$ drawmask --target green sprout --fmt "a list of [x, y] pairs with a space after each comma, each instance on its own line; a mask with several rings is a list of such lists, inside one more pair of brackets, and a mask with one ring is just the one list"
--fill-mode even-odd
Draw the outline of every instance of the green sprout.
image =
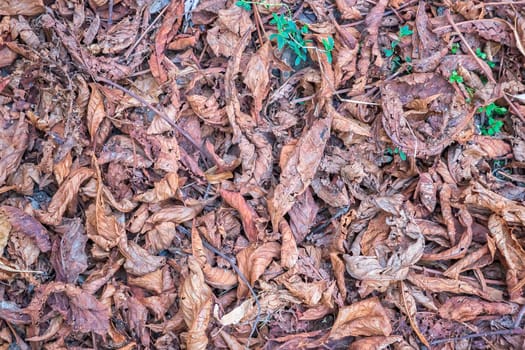
[[495, 67], [495, 63], [493, 61], [489, 60], [488, 59], [487, 54], [480, 50], [482, 49], [478, 48], [477, 48], [475, 52], [477, 57], [478, 57], [484, 61], [488, 64], [490, 68], [494, 68]]
[[464, 80], [462, 76], [458, 74], [458, 73], [455, 69], [450, 76], [449, 78], [449, 82], [452, 83], [463, 83]]
[[391, 147], [387, 148], [385, 153], [391, 155], [393, 155], [398, 154], [400, 158], [402, 161], [406, 161], [407, 160], [407, 156], [406, 153], [401, 150], [397, 147], [393, 150], [394, 149], [390, 148]]
[[[395, 72], [401, 67], [402, 63], [401, 57], [395, 55], [396, 49], [398, 47], [401, 38], [409, 36], [415, 32], [407, 25], [400, 27], [400, 28], [397, 34], [398, 38], [391, 42], [390, 48], [383, 48], [382, 50], [386, 58], [392, 57], [392, 64], [391, 62], [392, 71]], [[405, 59], [406, 62], [411, 62], [411, 59], [408, 55]], [[410, 65], [406, 70], [410, 73], [411, 69]]]
[[457, 43], [453, 43], [451, 46], [450, 50], [452, 54], [456, 54], [458, 51], [460, 47], [461, 46]]
[[497, 115], [501, 116], [504, 115], [508, 112], [507, 108], [497, 105], [494, 102], [486, 106], [478, 108], [477, 113], [484, 113], [487, 118], [487, 121], [485, 125], [481, 127], [481, 134], [487, 136], [492, 136], [500, 132], [504, 124], [503, 121], [493, 118]]
[[410, 29], [411, 28], [407, 25], [400, 27], [398, 34], [399, 38], [400, 38], [412, 35], [414, 32]]
[[239, 0], [234, 4], [237, 6], [242, 8], [247, 11], [250, 11], [252, 7], [250, 1], [240, 0]]
[[332, 64], [332, 52], [334, 48], [334, 41], [332, 37], [328, 37], [327, 39], [322, 39], [322, 41], [327, 58], [328, 63]]
[[311, 42], [311, 40], [304, 40], [304, 34], [308, 33], [308, 26], [303, 26], [300, 30], [293, 19], [283, 14], [279, 15], [273, 13], [273, 18], [269, 23], [277, 26], [277, 33], [271, 34], [269, 38], [277, 41], [278, 49], [281, 50], [287, 45], [296, 55], [295, 65], [299, 65], [301, 61], [307, 61], [307, 47]]

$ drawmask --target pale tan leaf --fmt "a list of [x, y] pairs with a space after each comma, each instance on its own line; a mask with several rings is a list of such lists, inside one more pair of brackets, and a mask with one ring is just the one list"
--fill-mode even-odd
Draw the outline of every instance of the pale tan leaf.
[[18, 15], [29, 16], [34, 16], [40, 14], [44, 12], [44, 5], [42, 0], [2, 0], [0, 3], [0, 15], [5, 16], [14, 16]]
[[208, 342], [206, 331], [211, 317], [212, 301], [212, 289], [204, 282], [204, 276], [198, 262], [191, 255], [188, 259], [188, 264], [190, 271], [190, 275], [185, 279], [180, 292], [180, 307], [182, 311], [186, 325], [189, 329], [186, 344], [188, 350], [202, 350], [206, 349]]
[[329, 339], [336, 340], [350, 336], [389, 336], [392, 331], [392, 327], [386, 311], [381, 304], [378, 298], [375, 297], [357, 302], [339, 309], [338, 315], [330, 332]]
[[491, 315], [508, 315], [516, 313], [518, 310], [518, 305], [513, 303], [495, 302], [489, 302], [481, 300], [477, 298], [460, 296], [447, 299], [445, 303], [439, 308], [439, 316], [443, 318], [463, 322], [470, 321], [482, 316]]
[[95, 83], [88, 84], [91, 88], [91, 92], [87, 108], [87, 117], [88, 129], [91, 136], [91, 141], [93, 142], [100, 124], [103, 120], [105, 116], [105, 109], [104, 105], [103, 96]]
[[312, 180], [316, 172], [322, 157], [326, 143], [330, 135], [330, 130], [333, 117], [329, 115], [327, 118], [315, 120], [310, 128], [302, 135], [282, 169], [279, 183], [276, 187], [272, 197], [268, 199], [268, 208], [274, 229], [278, 231], [278, 224], [282, 217], [291, 209], [295, 202], [296, 197], [306, 191]]
[[298, 250], [295, 238], [286, 220], [282, 219], [279, 224], [279, 230], [281, 233], [282, 246], [281, 249], [281, 265], [289, 269], [293, 268], [297, 261], [298, 257]]

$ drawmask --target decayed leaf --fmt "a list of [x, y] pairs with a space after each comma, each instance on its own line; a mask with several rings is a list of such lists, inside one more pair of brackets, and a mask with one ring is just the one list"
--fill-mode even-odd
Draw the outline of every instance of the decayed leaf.
[[156, 270], [156, 271], [142, 275], [137, 277], [129, 276], [127, 280], [130, 285], [134, 285], [145, 289], [157, 294], [160, 294], [163, 290], [163, 273], [161, 269]]
[[268, 199], [268, 208], [274, 229], [278, 231], [278, 224], [282, 217], [291, 209], [294, 204], [296, 197], [306, 191], [312, 180], [316, 172], [325, 148], [326, 143], [330, 135], [332, 118], [329, 114], [327, 118], [315, 120], [311, 128], [302, 135], [289, 158], [282, 169], [279, 183], [275, 189], [272, 197]]
[[0, 15], [7, 16], [14, 16], [18, 15], [29, 16], [34, 16], [40, 14], [44, 12], [44, 5], [42, 0], [20, 0], [22, 1], [14, 0], [2, 0], [0, 3]]
[[145, 192], [134, 197], [134, 200], [149, 203], [155, 203], [159, 202], [175, 197], [178, 189], [179, 189], [179, 178], [177, 173], [168, 173], [164, 178], [154, 184], [154, 188]]
[[253, 55], [252, 55], [244, 71], [244, 82], [248, 87], [252, 93], [254, 100], [254, 113], [257, 117], [262, 109], [263, 100], [267, 97], [269, 90], [269, 84], [270, 78], [269, 74], [270, 60], [272, 56], [272, 47], [270, 41], [268, 41]]
[[399, 284], [400, 288], [399, 292], [400, 306], [400, 310], [408, 316], [410, 324], [412, 328], [422, 343], [429, 348], [430, 348], [429, 342], [421, 332], [417, 323], [416, 318], [417, 310], [416, 301], [412, 294], [403, 281], [400, 281]]
[[389, 336], [392, 331], [392, 327], [386, 311], [381, 304], [378, 298], [374, 297], [357, 302], [339, 309], [338, 315], [330, 332], [329, 339], [336, 340], [350, 336]]
[[291, 269], [296, 264], [298, 257], [298, 250], [296, 242], [289, 225], [286, 220], [282, 219], [279, 224], [279, 230], [281, 233], [281, 239], [282, 243], [281, 252], [281, 262], [282, 266]]
[[234, 325], [239, 323], [246, 315], [249, 310], [253, 308], [253, 301], [250, 299], [245, 300], [245, 301], [228, 313], [222, 316], [219, 321], [223, 326]]
[[[4, 205], [0, 207], [0, 211], [7, 220], [11, 227], [11, 229], [21, 233], [34, 240], [41, 252], [48, 252], [51, 248], [51, 243], [48, 231], [36, 219], [17, 208]], [[3, 228], [6, 228], [5, 224]]]
[[192, 220], [199, 214], [203, 207], [200, 203], [195, 205], [186, 207], [178, 205], [169, 206], [158, 211], [152, 215], [148, 218], [147, 223], [155, 224], [168, 221], [173, 222], [178, 224]]
[[11, 231], [12, 226], [9, 222], [7, 215], [0, 210], [0, 256], [2, 256], [5, 248], [7, 245], [9, 239], [9, 235]]
[[354, 342], [350, 345], [349, 350], [359, 350], [363, 349], [378, 350], [389, 349], [389, 345], [390, 346], [395, 343], [402, 342], [403, 338], [400, 336], [371, 336], [373, 337], [368, 337], [360, 339]]
[[258, 216], [254, 209], [248, 204], [241, 194], [237, 192], [233, 192], [222, 189], [220, 189], [219, 192], [221, 196], [227, 203], [238, 211], [241, 217], [246, 236], [251, 242], [256, 242], [258, 238], [258, 231], [256, 225], [256, 221], [258, 218]]
[[9, 121], [2, 117], [0, 117], [0, 123], [2, 123], [2, 127], [0, 130], [0, 186], [3, 186], [8, 176], [15, 172], [19, 166], [23, 155], [28, 145], [29, 136], [28, 131], [28, 124], [24, 118], [20, 118], [15, 122]]
[[154, 256], [150, 254], [143, 248], [133, 241], [128, 241], [125, 239], [121, 239], [119, 243], [119, 250], [126, 259], [124, 266], [127, 272], [136, 276], [143, 276], [161, 268], [165, 263], [166, 258], [158, 256]]
[[515, 286], [525, 277], [525, 250], [515, 236], [511, 232], [502, 218], [497, 215], [492, 215], [489, 219], [488, 226], [490, 233], [494, 239], [497, 248], [503, 259], [502, 262], [506, 268], [506, 280], [511, 300], [514, 300], [522, 296], [520, 290], [515, 290]]
[[88, 267], [87, 258], [85, 251], [87, 239], [82, 221], [78, 218], [64, 220], [64, 224], [54, 228], [56, 232], [61, 234], [61, 237], [54, 242], [51, 257], [52, 262], [56, 272], [58, 281], [68, 283], [75, 283], [79, 275], [85, 271]]
[[208, 342], [206, 331], [211, 317], [212, 301], [212, 289], [204, 282], [204, 276], [198, 262], [191, 256], [188, 259], [188, 265], [190, 270], [190, 274], [183, 283], [180, 294], [181, 299], [180, 306], [184, 316], [184, 320], [189, 330], [186, 343], [188, 350], [202, 350], [206, 349]]
[[407, 278], [411, 283], [424, 290], [437, 293], [444, 292], [448, 292], [458, 294], [468, 294], [475, 295], [490, 301], [503, 301], [503, 292], [497, 289], [489, 287], [485, 287], [484, 290], [471, 284], [461, 280], [454, 280], [446, 278], [434, 277], [430, 277], [410, 272]]
[[224, 110], [221, 110], [215, 96], [208, 97], [201, 95], [190, 95], [186, 96], [187, 100], [195, 114], [204, 121], [208, 124], [212, 125], [223, 126], [227, 125], [227, 119]]
[[91, 91], [89, 102], [87, 108], [87, 117], [88, 129], [91, 136], [91, 140], [93, 143], [100, 124], [105, 116], [105, 111], [103, 97], [98, 88], [96, 84], [89, 84]]
[[513, 303], [491, 302], [484, 301], [477, 298], [459, 296], [450, 298], [439, 308], [439, 313], [440, 317], [457, 321], [462, 322], [473, 320], [481, 316], [488, 315], [507, 315], [516, 313], [518, 310], [518, 305]]
[[[101, 303], [93, 296], [74, 286], [58, 282], [50, 282], [40, 287], [28, 306], [22, 311], [31, 317], [33, 323], [38, 324], [40, 317], [40, 313], [49, 297], [52, 295], [64, 296], [61, 301], [65, 303], [64, 307], [57, 306], [53, 307], [64, 317], [66, 323], [70, 325], [74, 331], [83, 333], [94, 332], [101, 335], [106, 334], [109, 324], [109, 317], [107, 307]], [[51, 304], [52, 307], [56, 304]]]
[[59, 225], [69, 204], [77, 197], [79, 189], [82, 183], [94, 175], [94, 171], [88, 168], [82, 167], [73, 171], [56, 192], [49, 205], [46, 213], [39, 213], [39, 220], [47, 224], [54, 225]]
[[[259, 278], [263, 274], [267, 267], [272, 261], [274, 259], [280, 256], [281, 246], [275, 242], [267, 242], [257, 248], [250, 246], [244, 249], [237, 254], [238, 267], [252, 286]], [[248, 288], [239, 277], [239, 286], [237, 290], [237, 294], [240, 299], [243, 296], [248, 292]]]

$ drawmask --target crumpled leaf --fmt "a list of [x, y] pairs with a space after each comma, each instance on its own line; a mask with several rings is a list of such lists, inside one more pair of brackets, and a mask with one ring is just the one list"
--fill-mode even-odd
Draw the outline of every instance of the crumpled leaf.
[[36, 293], [30, 303], [22, 312], [31, 316], [33, 324], [38, 324], [41, 318], [40, 314], [46, 302], [53, 295], [61, 295], [66, 297], [61, 299], [65, 304], [65, 309], [53, 304], [50, 306], [60, 313], [64, 318], [66, 323], [72, 327], [75, 332], [80, 332], [84, 333], [93, 332], [102, 335], [106, 334], [109, 324], [109, 316], [107, 307], [96, 299], [96, 298], [77, 287], [59, 282], [50, 282], [38, 288]]
[[87, 117], [88, 129], [91, 136], [92, 143], [95, 139], [99, 126], [105, 117], [105, 109], [104, 105], [103, 96], [98, 88], [96, 84], [89, 84], [91, 91], [87, 108]]
[[8, 176], [12, 174], [19, 166], [23, 155], [28, 145], [29, 135], [28, 124], [23, 117], [19, 118], [14, 124], [3, 117], [0, 117], [0, 121], [2, 124], [2, 128], [0, 128], [0, 186], [3, 186]]
[[136, 276], [143, 276], [161, 268], [165, 263], [166, 259], [163, 257], [151, 255], [143, 248], [133, 241], [128, 241], [125, 239], [121, 239], [119, 243], [119, 250], [126, 259], [124, 266], [127, 272]]
[[389, 336], [392, 331], [392, 326], [389, 318], [384, 308], [377, 297], [374, 297], [357, 302], [339, 309], [339, 312], [328, 337], [332, 340], [336, 340], [351, 336]]
[[439, 316], [443, 318], [463, 322], [473, 320], [481, 316], [488, 315], [507, 315], [516, 313], [518, 310], [518, 304], [499, 302], [490, 302], [471, 297], [458, 296], [449, 298], [439, 309]]
[[71, 173], [56, 192], [53, 197], [46, 211], [48, 212], [38, 213], [39, 220], [46, 224], [55, 225], [59, 225], [68, 206], [73, 200], [77, 198], [79, 189], [83, 182], [84, 182], [94, 175], [94, 171], [88, 168], [82, 167], [71, 172]]
[[241, 217], [242, 222], [246, 237], [252, 242], [256, 242], [258, 238], [258, 232], [256, 224], [256, 220], [258, 219], [258, 216], [254, 209], [250, 206], [241, 194], [237, 192], [231, 192], [220, 188], [219, 193], [226, 203], [236, 209], [239, 213]]
[[250, 90], [254, 99], [254, 109], [253, 111], [254, 115], [258, 116], [262, 109], [263, 101], [268, 95], [270, 78], [269, 73], [270, 62], [272, 55], [271, 45], [270, 41], [268, 41], [253, 55], [252, 55], [244, 71], [244, 82]]
[[29, 16], [34, 16], [40, 14], [44, 12], [44, 5], [42, 0], [22, 0], [18, 1], [12, 0], [3, 0], [0, 3], [0, 15], [5, 16], [14, 16], [18, 15]]
[[85, 251], [88, 238], [85, 233], [84, 226], [79, 218], [63, 220], [65, 224], [55, 227], [55, 231], [62, 236], [54, 242], [51, 257], [52, 262], [56, 272], [58, 281], [68, 283], [75, 283], [79, 275], [85, 271], [88, 267], [87, 256]]
[[185, 280], [182, 286], [180, 293], [181, 300], [180, 305], [184, 318], [184, 320], [189, 330], [186, 343], [187, 349], [194, 350], [206, 349], [208, 342], [206, 331], [211, 317], [212, 301], [212, 289], [204, 282], [204, 276], [198, 262], [191, 255], [188, 259], [188, 266], [190, 270], [190, 274]]
[[[237, 254], [237, 261], [239, 269], [244, 275], [252, 286], [264, 272], [273, 259], [280, 257], [281, 248], [279, 244], [275, 242], [267, 242], [256, 248], [252, 246], [245, 248]], [[239, 276], [239, 286], [237, 290], [237, 294], [239, 298], [243, 297], [249, 290]]]
[[[34, 240], [41, 252], [48, 252], [51, 248], [51, 243], [48, 232], [45, 227], [40, 224], [35, 218], [27, 214], [23, 211], [17, 208], [10, 206], [2, 205], [0, 208], [0, 212], [6, 219], [9, 224], [11, 229], [21, 233]], [[7, 228], [5, 225], [4, 223], [4, 227]]]
[[281, 171], [280, 180], [274, 191], [273, 195], [268, 200], [268, 208], [274, 230], [278, 230], [278, 224], [281, 218], [291, 209], [295, 202], [296, 197], [306, 191], [312, 180], [316, 172], [322, 157], [326, 143], [330, 135], [332, 117], [328, 116], [327, 118], [315, 120], [311, 127], [300, 138]]

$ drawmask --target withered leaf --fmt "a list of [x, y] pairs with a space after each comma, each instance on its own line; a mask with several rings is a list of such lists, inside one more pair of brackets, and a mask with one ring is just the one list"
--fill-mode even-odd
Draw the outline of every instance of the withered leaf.
[[439, 309], [439, 314], [442, 318], [454, 320], [460, 322], [464, 322], [472, 320], [484, 315], [501, 315], [514, 314], [518, 309], [518, 305], [512, 303], [494, 302], [483, 301], [477, 298], [460, 296], [449, 298]]
[[282, 217], [291, 209], [295, 202], [296, 197], [306, 191], [313, 178], [321, 160], [327, 140], [330, 136], [330, 131], [332, 119], [330, 115], [326, 118], [316, 120], [308, 130], [302, 135], [281, 171], [280, 182], [276, 187], [272, 196], [268, 200], [268, 208], [274, 230], [278, 230], [278, 224]]
[[133, 241], [128, 241], [125, 239], [121, 239], [119, 243], [119, 250], [126, 259], [124, 266], [127, 272], [136, 276], [143, 276], [161, 268], [165, 263], [165, 258], [163, 257], [151, 255], [143, 248]]
[[85, 271], [88, 267], [87, 260], [87, 256], [85, 250], [88, 238], [85, 232], [83, 224], [79, 218], [74, 219], [67, 219], [62, 225], [55, 227], [55, 231], [61, 234], [60, 238], [55, 240], [51, 256], [51, 260], [56, 272], [58, 281], [68, 283], [75, 283], [79, 275]]
[[180, 294], [181, 298], [180, 306], [184, 316], [184, 320], [189, 330], [186, 345], [189, 350], [203, 350], [207, 348], [208, 340], [206, 333], [211, 316], [212, 302], [212, 289], [204, 282], [204, 276], [198, 262], [191, 256], [188, 259], [188, 266], [190, 270], [190, 274], [185, 280], [182, 286]]
[[13, 0], [3, 0], [0, 3], [0, 15], [7, 16], [14, 16], [18, 15], [29, 16], [34, 16], [40, 14], [44, 12], [44, 5], [42, 0], [23, 0], [19, 1]]
[[392, 326], [385, 310], [378, 298], [374, 298], [366, 299], [344, 307], [340, 308], [336, 319], [329, 335], [330, 339], [335, 340], [350, 336], [389, 336], [392, 331]]
[[241, 194], [237, 192], [233, 192], [222, 189], [220, 189], [219, 192], [221, 196], [227, 203], [238, 211], [241, 217], [246, 236], [251, 242], [257, 241], [258, 233], [256, 225], [256, 221], [258, 218], [258, 216], [254, 209], [248, 204]]
[[55, 307], [56, 311], [62, 314], [66, 322], [77, 332], [94, 332], [101, 335], [106, 334], [109, 324], [109, 315], [107, 307], [96, 299], [95, 297], [76, 287], [71, 285], [58, 282], [50, 282], [40, 287], [37, 291], [27, 308], [22, 311], [30, 316], [33, 323], [38, 324], [40, 319], [40, 313], [51, 295], [62, 295], [66, 297], [61, 300], [65, 303], [65, 308], [59, 307]]
[[105, 116], [105, 111], [103, 97], [96, 84], [89, 84], [91, 91], [87, 108], [87, 115], [88, 129], [91, 136], [91, 141], [93, 142], [100, 124]]
[[[0, 211], [6, 219], [9, 224], [10, 224], [11, 228], [29, 237], [34, 240], [38, 247], [43, 252], [48, 252], [51, 248], [51, 243], [47, 229], [42, 225], [32, 216], [17, 208], [10, 206], [2, 205], [0, 207]], [[5, 223], [3, 227], [5, 228]]]

